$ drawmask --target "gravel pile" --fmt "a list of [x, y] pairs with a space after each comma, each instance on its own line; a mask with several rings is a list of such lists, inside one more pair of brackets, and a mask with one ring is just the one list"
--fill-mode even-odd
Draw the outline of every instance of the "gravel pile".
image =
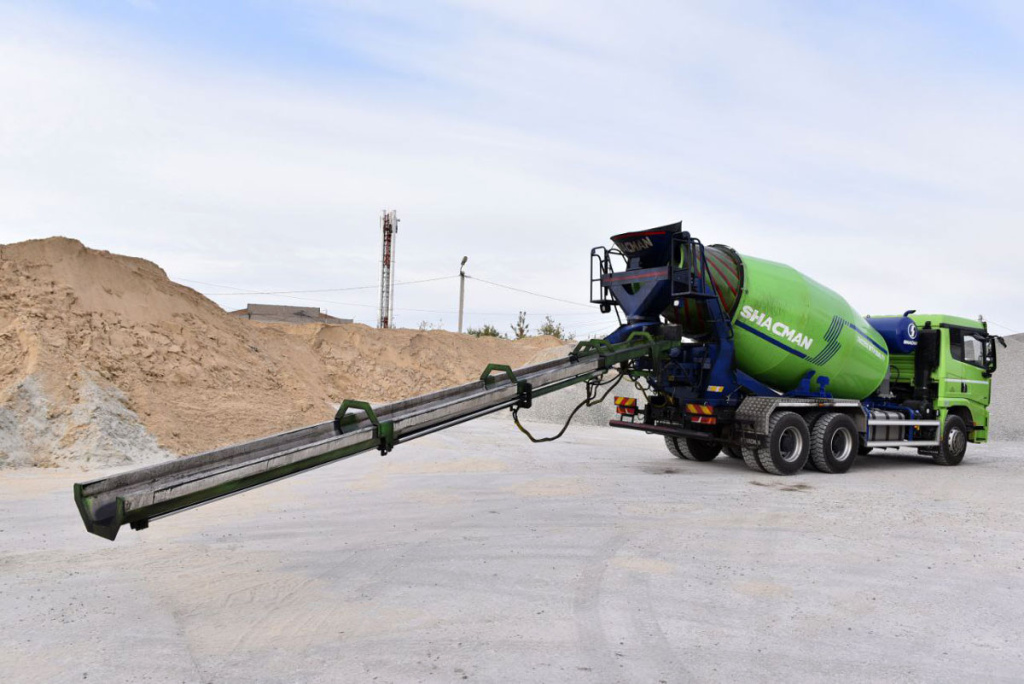
[[997, 351], [998, 367], [993, 379], [992, 402], [990, 408], [990, 440], [1024, 440], [1024, 333], [1005, 337], [1007, 348], [999, 347]]

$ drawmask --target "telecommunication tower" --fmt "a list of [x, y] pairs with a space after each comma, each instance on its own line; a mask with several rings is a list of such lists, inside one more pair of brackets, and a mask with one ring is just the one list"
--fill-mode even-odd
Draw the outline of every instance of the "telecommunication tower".
[[395, 210], [384, 210], [381, 215], [382, 247], [380, 293], [378, 328], [389, 328], [393, 327], [394, 276], [396, 249], [396, 237], [398, 230], [398, 219]]

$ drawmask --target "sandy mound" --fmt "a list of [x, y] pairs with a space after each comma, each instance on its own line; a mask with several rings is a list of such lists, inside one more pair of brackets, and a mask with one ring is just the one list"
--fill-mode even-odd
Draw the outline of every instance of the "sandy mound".
[[345, 326], [261, 324], [230, 316], [196, 291], [170, 281], [158, 266], [142, 260], [89, 249], [73, 239], [54, 238], [0, 246], [0, 465], [43, 465], [87, 462], [104, 465], [166, 457], [166, 452], [192, 453], [327, 419], [341, 399], [393, 400], [472, 380], [488, 362], [523, 365], [539, 352], [561, 343], [548, 337], [516, 341], [474, 338], [442, 331], [377, 330], [360, 325]]

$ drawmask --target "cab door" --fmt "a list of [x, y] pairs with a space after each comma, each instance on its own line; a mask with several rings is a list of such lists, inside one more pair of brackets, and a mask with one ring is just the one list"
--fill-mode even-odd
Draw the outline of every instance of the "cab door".
[[961, 376], [962, 388], [967, 399], [984, 407], [989, 406], [991, 395], [991, 383], [989, 378], [985, 377], [988, 357], [991, 351], [985, 345], [991, 346], [991, 340], [987, 335], [979, 331], [963, 331], [963, 359]]
[[948, 399], [957, 400], [971, 410], [977, 424], [987, 425], [987, 409], [991, 396], [991, 383], [987, 371], [990, 355], [990, 340], [986, 333], [963, 328], [951, 327], [949, 331], [949, 355], [946, 382], [946, 395]]
[[965, 382], [964, 364], [964, 329], [951, 327], [947, 329], [949, 342], [948, 347], [949, 353], [946, 359], [946, 370], [944, 382], [946, 398], [956, 400], [962, 400], [967, 398], [969, 393], [968, 386]]

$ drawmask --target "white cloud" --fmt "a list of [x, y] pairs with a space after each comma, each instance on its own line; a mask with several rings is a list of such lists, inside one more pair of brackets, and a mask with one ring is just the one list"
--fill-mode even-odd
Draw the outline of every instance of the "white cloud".
[[[1021, 281], [1011, 263], [1021, 212], [1021, 87], [992, 76], [901, 65], [889, 58], [932, 40], [896, 22], [897, 34], [875, 25], [844, 25], [813, 17], [795, 29], [786, 13], [732, 4], [718, 11], [658, 2], [621, 9], [597, 3], [499, 3], [464, 1], [445, 5], [308, 2], [316, 11], [307, 29], [393, 74], [380, 80], [262, 72], [142, 43], [130, 33], [54, 15], [0, 9], [17, 34], [0, 42], [0, 88], [11, 99], [0, 110], [0, 219], [5, 241], [60, 233], [158, 261], [174, 276], [267, 291], [376, 283], [377, 215], [385, 207], [400, 211], [399, 279], [456, 273], [463, 253], [479, 277], [585, 301], [589, 248], [617, 232], [681, 219], [707, 242], [726, 242], [745, 252], [790, 263], [841, 292], [863, 311], [885, 312], [914, 307], [989, 317], [1022, 330]], [[577, 310], [473, 284], [467, 307], [482, 312]], [[399, 291], [398, 308], [452, 311], [458, 284], [447, 281]], [[331, 312], [373, 320], [373, 292], [321, 295]], [[442, 316], [451, 328], [455, 315], [402, 311], [403, 326]], [[578, 320], [598, 326], [601, 316], [580, 309]], [[503, 326], [508, 316], [469, 317]], [[325, 300], [364, 304], [347, 308]]]

